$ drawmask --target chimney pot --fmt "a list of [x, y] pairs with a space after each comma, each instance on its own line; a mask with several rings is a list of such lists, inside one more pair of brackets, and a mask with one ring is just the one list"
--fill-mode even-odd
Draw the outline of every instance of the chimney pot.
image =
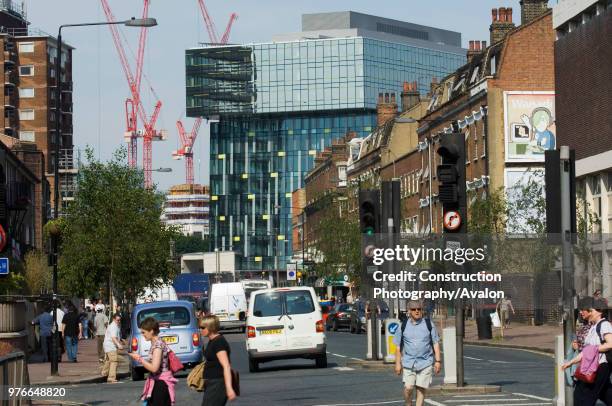
[[406, 92], [410, 90], [410, 83], [409, 83], [406, 81], [404, 81], [403, 84], [403, 91]]
[[391, 93], [391, 103], [396, 103], [396, 95], [395, 93]]
[[482, 48], [484, 51], [487, 47], [487, 41], [481, 41], [482, 45]]
[[496, 22], [498, 17], [498, 10], [494, 8], [493, 10], [492, 8], [492, 22]]
[[512, 23], [513, 20], [512, 15], [512, 8], [507, 8], [506, 11], [506, 21]]
[[479, 51], [481, 50], [480, 45], [480, 41], [476, 41], [475, 44], [475, 51]]
[[384, 96], [384, 101], [385, 103], [389, 103], [389, 93], [385, 93]]
[[498, 11], [499, 15], [498, 16], [498, 20], [501, 22], [506, 22], [506, 8], [504, 7], [500, 7]]
[[378, 103], [383, 103], [383, 93], [379, 93], [378, 99]]
[[474, 50], [475, 41], [470, 40], [469, 43], [469, 49], [470, 51]]

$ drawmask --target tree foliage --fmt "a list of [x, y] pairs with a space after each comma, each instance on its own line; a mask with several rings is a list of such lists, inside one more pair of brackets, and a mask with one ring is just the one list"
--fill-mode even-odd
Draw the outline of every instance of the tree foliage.
[[48, 265], [48, 259], [44, 252], [34, 249], [26, 253], [24, 259], [24, 277], [27, 288], [30, 294], [39, 294], [48, 293], [52, 288], [52, 269]]
[[338, 217], [336, 210], [328, 210], [327, 214], [320, 221], [317, 226], [317, 239], [314, 245], [317, 258], [315, 270], [319, 276], [332, 278], [336, 279], [346, 274], [358, 288], [360, 280], [361, 256], [360, 248], [361, 240], [361, 236], [357, 219], [347, 216]]
[[155, 191], [145, 189], [143, 173], [125, 165], [125, 149], [118, 150], [109, 162], [104, 163], [95, 159], [90, 148], [86, 152], [87, 165], [81, 170], [74, 202], [68, 207], [67, 216], [61, 227], [62, 244], [59, 266], [60, 280], [69, 293], [82, 297], [96, 295], [102, 287], [110, 285], [116, 298], [132, 301], [148, 286], [154, 286], [170, 281], [176, 271], [171, 263], [170, 242], [178, 236], [176, 230], [164, 226], [160, 219], [163, 196]]
[[181, 234], [176, 237], [174, 244], [175, 255], [179, 257], [184, 254], [188, 253], [201, 252], [209, 252], [209, 241], [208, 237], [202, 238], [198, 236], [186, 236]]

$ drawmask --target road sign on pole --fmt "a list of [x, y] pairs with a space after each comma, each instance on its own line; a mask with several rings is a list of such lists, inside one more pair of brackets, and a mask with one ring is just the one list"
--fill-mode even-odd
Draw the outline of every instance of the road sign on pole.
[[8, 258], [0, 258], [0, 275], [8, 275], [9, 273], [9, 262]]
[[295, 281], [297, 277], [297, 264], [295, 263], [288, 263], [287, 266], [287, 279], [288, 281], [291, 280]]

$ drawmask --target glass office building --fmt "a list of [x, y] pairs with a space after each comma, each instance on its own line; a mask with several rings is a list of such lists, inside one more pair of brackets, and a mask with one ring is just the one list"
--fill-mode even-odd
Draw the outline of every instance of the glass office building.
[[[303, 186], [303, 178], [312, 167], [316, 153], [332, 145], [332, 141], [353, 130], [360, 136], [366, 136], [375, 128], [377, 95], [381, 92], [400, 93], [404, 81], [417, 81], [421, 92], [426, 94], [432, 77], [441, 78], [465, 63], [465, 51], [459, 47], [460, 34], [450, 35], [453, 45], [429, 42], [423, 38], [428, 32], [426, 27], [398, 31], [406, 36], [363, 30], [345, 30], [341, 37], [329, 37], [329, 31], [319, 30], [319, 37], [313, 38], [312, 31], [293, 40], [244, 45], [210, 46], [186, 50], [186, 100], [188, 116], [215, 118], [211, 125], [210, 159], [211, 215], [211, 236], [214, 248], [236, 251], [239, 255], [238, 268], [244, 271], [284, 270], [291, 255], [291, 192]], [[408, 24], [382, 18], [387, 24], [377, 24], [383, 30]], [[381, 19], [358, 14], [364, 18]]]

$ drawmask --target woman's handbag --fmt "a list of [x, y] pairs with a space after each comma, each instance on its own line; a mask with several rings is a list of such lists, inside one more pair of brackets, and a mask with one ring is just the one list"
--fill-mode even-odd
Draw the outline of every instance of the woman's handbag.
[[236, 395], [236, 396], [240, 396], [240, 389], [239, 374], [237, 370], [231, 369], [232, 383], [232, 387]]
[[185, 368], [184, 367], [184, 366], [173, 351], [169, 349], [168, 354], [168, 363], [169, 369], [173, 372], [171, 373], [175, 373]]
[[188, 374], [187, 381], [188, 388], [201, 392], [204, 390], [205, 383], [204, 376], [205, 362], [202, 362], [192, 369], [192, 371]]
[[581, 371], [580, 366], [579, 364], [578, 366], [574, 373], [574, 378], [585, 383], [590, 384], [594, 383], [596, 379], [597, 374], [597, 370], [591, 372], [586, 374]]

